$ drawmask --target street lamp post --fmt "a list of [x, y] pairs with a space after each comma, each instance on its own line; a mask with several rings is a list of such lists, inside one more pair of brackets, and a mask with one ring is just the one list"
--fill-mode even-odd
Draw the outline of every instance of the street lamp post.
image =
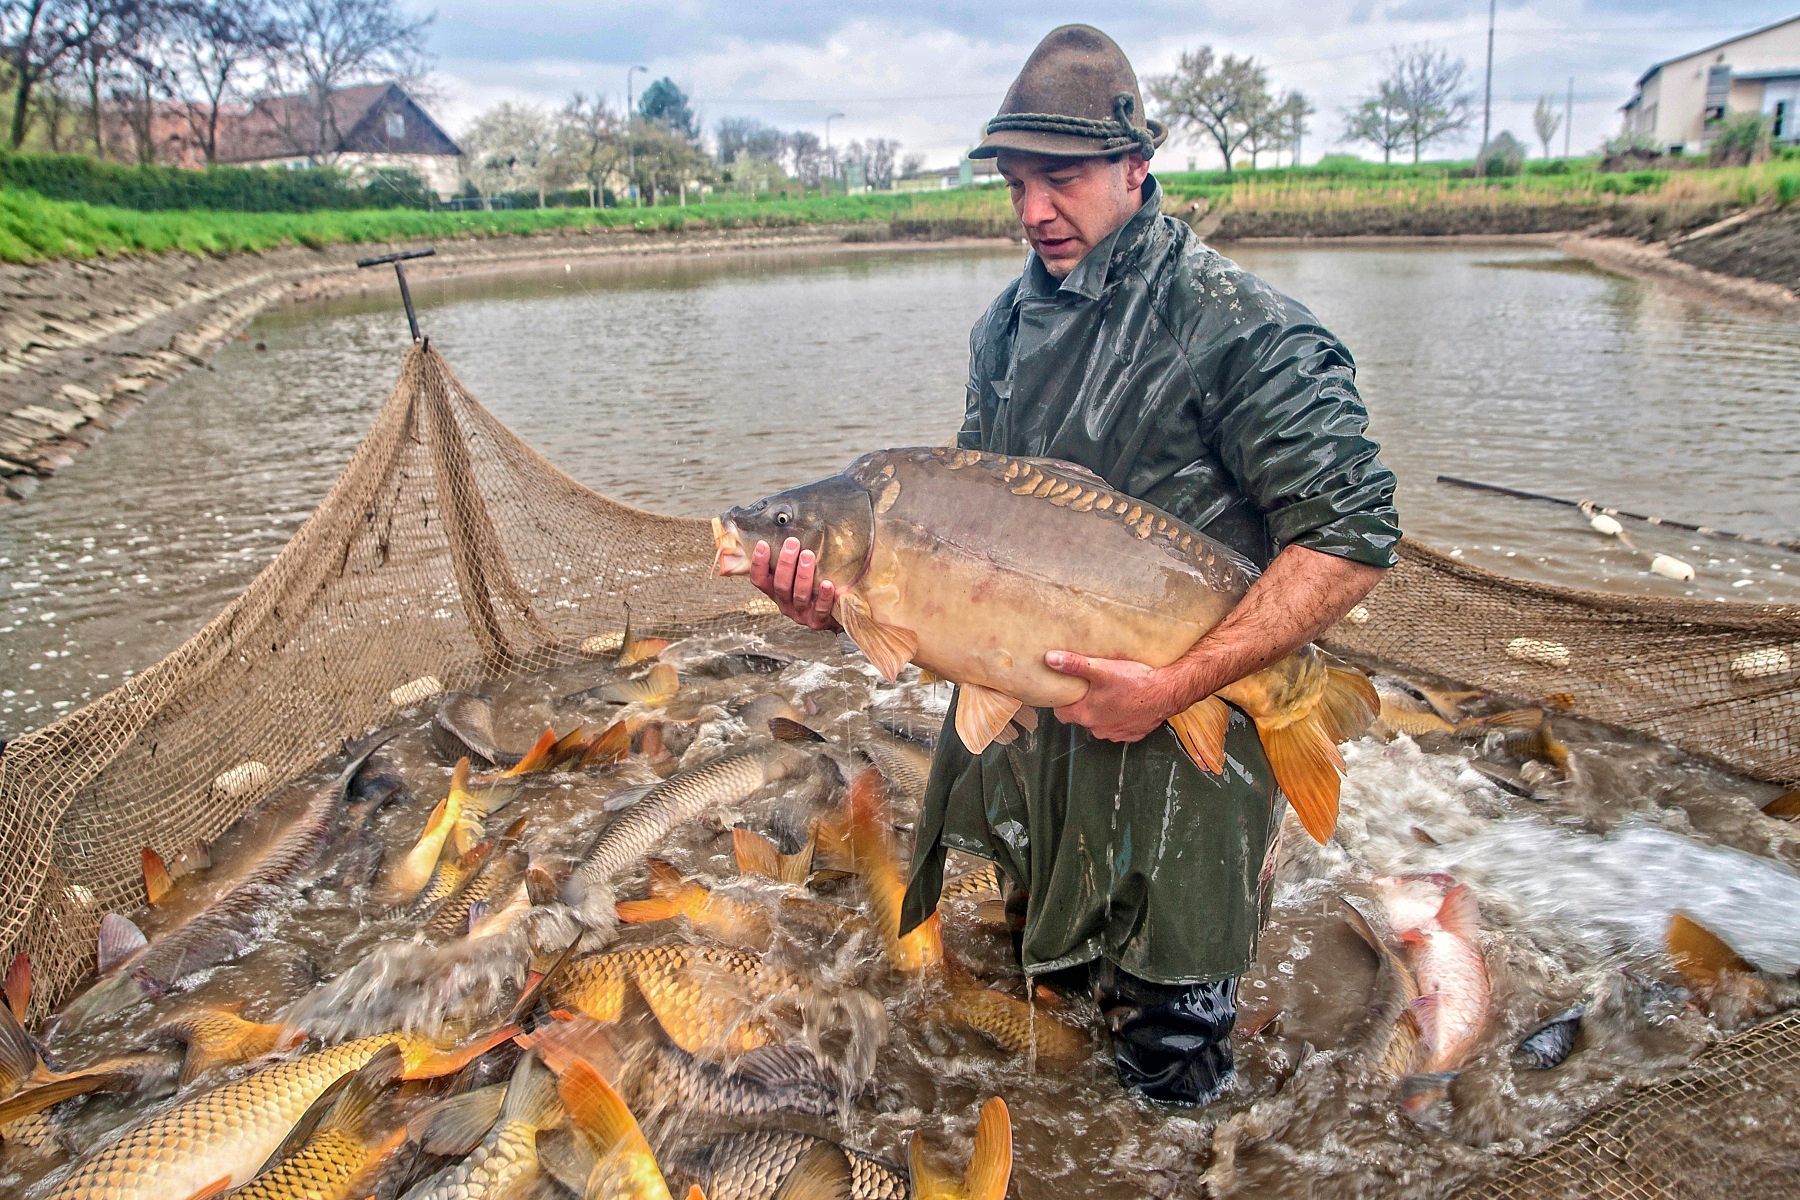
[[830, 168], [831, 178], [835, 181], [836, 171], [835, 154], [832, 149], [831, 134], [831, 121], [846, 116], [841, 112], [835, 112], [827, 116], [825, 124], [826, 130], [826, 147]]
[[632, 73], [641, 71], [647, 73], [649, 68], [639, 65], [629, 67], [627, 74], [627, 97], [625, 133], [628, 153], [628, 186], [632, 194], [634, 206], [638, 206], [641, 202], [635, 177], [635, 151], [633, 133], [633, 104]]

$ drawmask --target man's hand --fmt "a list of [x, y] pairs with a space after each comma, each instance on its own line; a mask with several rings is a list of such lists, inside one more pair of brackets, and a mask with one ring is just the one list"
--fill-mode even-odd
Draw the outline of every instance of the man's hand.
[[831, 615], [836, 593], [832, 583], [823, 579], [815, 581], [815, 559], [811, 550], [802, 550], [798, 539], [788, 538], [771, 566], [771, 551], [767, 542], [759, 541], [752, 552], [750, 578], [753, 585], [770, 597], [782, 613], [799, 624], [815, 630], [837, 630], [841, 628]]
[[1049, 651], [1045, 656], [1045, 664], [1055, 671], [1089, 681], [1089, 689], [1079, 700], [1055, 709], [1055, 717], [1065, 723], [1083, 726], [1101, 740], [1131, 743], [1145, 738], [1167, 719], [1187, 706], [1178, 705], [1169, 674], [1136, 661], [1093, 658], [1066, 651]]

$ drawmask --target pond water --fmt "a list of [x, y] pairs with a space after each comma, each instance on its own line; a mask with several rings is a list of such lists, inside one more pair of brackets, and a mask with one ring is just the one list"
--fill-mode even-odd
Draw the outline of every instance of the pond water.
[[[1383, 453], [1402, 478], [1401, 519], [1408, 534], [1499, 570], [1575, 585], [1748, 600], [1794, 600], [1800, 556], [1628, 522], [1636, 552], [1593, 533], [1575, 510], [1463, 491], [1435, 482], [1440, 472], [1760, 535], [1792, 537], [1800, 523], [1800, 410], [1790, 364], [1794, 325], [1721, 308], [1597, 271], [1540, 245], [1227, 246], [1241, 263], [1307, 303], [1352, 349]], [[547, 267], [504, 279], [416, 281], [424, 328], [482, 402], [580, 482], [641, 507], [696, 516], [835, 470], [864, 449], [946, 440], [960, 421], [968, 328], [1021, 263], [1016, 247], [778, 252]], [[374, 284], [365, 297], [270, 312], [219, 354], [211, 369], [181, 378], [22, 505], [0, 510], [0, 736], [39, 726], [149, 664], [199, 627], [275, 553], [326, 490], [392, 385], [406, 330], [391, 289]], [[1684, 585], [1648, 573], [1655, 550], [1692, 562], [1699, 578]]]

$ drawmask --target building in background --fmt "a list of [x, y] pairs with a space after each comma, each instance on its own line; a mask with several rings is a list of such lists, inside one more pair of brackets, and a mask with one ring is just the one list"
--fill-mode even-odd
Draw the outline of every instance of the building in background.
[[[393, 82], [344, 88], [332, 93], [323, 108], [305, 96], [268, 97], [245, 107], [221, 113], [214, 162], [220, 165], [293, 168], [330, 165], [359, 181], [365, 181], [379, 170], [411, 171], [440, 199], [456, 195], [462, 188], [460, 162], [463, 151], [406, 90]], [[189, 124], [172, 113], [163, 120], [162, 153], [177, 165], [198, 167], [206, 163], [199, 144], [192, 138]]]
[[1712, 131], [1731, 114], [1760, 111], [1769, 120], [1775, 139], [1784, 142], [1800, 142], [1800, 15], [1651, 66], [1637, 82], [1634, 96], [1623, 106], [1624, 132], [1648, 138], [1664, 153], [1698, 152], [1707, 146]]

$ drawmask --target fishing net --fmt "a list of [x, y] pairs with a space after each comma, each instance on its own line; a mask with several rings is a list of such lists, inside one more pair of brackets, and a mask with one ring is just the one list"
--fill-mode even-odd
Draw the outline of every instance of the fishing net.
[[[770, 606], [711, 576], [712, 543], [706, 521], [661, 516], [616, 503], [570, 480], [482, 408], [428, 344], [409, 351], [397, 385], [341, 477], [286, 547], [227, 608], [171, 655], [92, 704], [10, 744], [0, 766], [0, 947], [30, 953], [38, 985], [32, 1004], [40, 1016], [90, 972], [99, 918], [140, 905], [142, 847], [170, 852], [216, 836], [259, 801], [337, 750], [344, 739], [428, 705], [437, 692], [516, 672], [542, 671], [617, 646], [627, 599], [645, 628], [740, 625], [767, 620]], [[1756, 778], [1800, 779], [1800, 607], [1627, 598], [1516, 582], [1409, 543], [1400, 564], [1333, 638], [1336, 647], [1524, 699], [1551, 697], [1585, 715], [1655, 735]], [[1762, 1038], [1793, 1052], [1792, 1024]]]

